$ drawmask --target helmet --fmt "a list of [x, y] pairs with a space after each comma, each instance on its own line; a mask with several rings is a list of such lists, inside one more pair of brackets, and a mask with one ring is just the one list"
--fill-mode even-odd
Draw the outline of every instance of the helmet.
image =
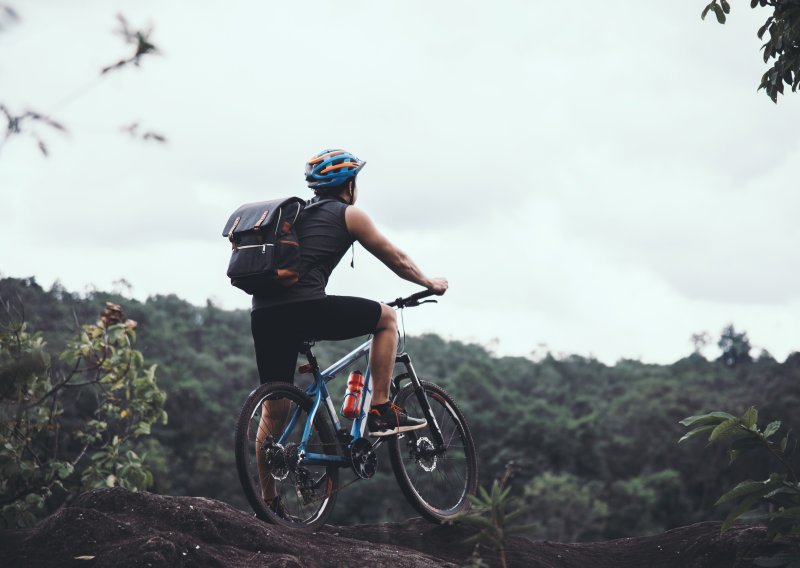
[[305, 165], [305, 176], [308, 186], [313, 189], [321, 189], [337, 187], [356, 177], [360, 170], [366, 163], [345, 150], [337, 149], [326, 149], [312, 157]]

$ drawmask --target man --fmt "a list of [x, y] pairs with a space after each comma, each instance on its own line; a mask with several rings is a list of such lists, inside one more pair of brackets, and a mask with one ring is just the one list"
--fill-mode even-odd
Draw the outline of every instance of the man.
[[[325, 290], [330, 274], [350, 247], [357, 241], [402, 278], [441, 294], [448, 289], [446, 278], [428, 278], [406, 254], [379, 232], [367, 214], [354, 206], [358, 197], [357, 175], [366, 163], [344, 150], [324, 150], [311, 158], [306, 165], [305, 176], [308, 185], [316, 194], [294, 225], [301, 244], [300, 282], [271, 297], [253, 296], [251, 323], [261, 383], [275, 380], [292, 382], [299, 348], [303, 339], [340, 340], [373, 333], [370, 355], [370, 368], [373, 385], [373, 397], [367, 424], [370, 436], [386, 436], [425, 427], [426, 420], [407, 416], [400, 408], [389, 404], [390, 383], [397, 350], [397, 325], [395, 311], [387, 305], [363, 298], [325, 295]], [[260, 432], [273, 431], [285, 422], [289, 409], [288, 401], [265, 402]], [[279, 509], [272, 476], [261, 474], [264, 500], [275, 510]]]

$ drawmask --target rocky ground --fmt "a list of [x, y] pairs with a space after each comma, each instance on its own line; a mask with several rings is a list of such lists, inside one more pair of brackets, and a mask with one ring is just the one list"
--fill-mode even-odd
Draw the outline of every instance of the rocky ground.
[[[30, 530], [0, 531], [0, 564], [4, 567], [174, 567], [178, 566], [307, 567], [399, 567], [462, 566], [468, 563], [474, 547], [462, 543], [474, 530], [463, 526], [437, 526], [416, 518], [402, 523], [340, 527], [327, 526], [317, 533], [275, 527], [219, 501], [196, 497], [172, 497], [110, 489], [89, 492], [78, 497], [74, 502]], [[752, 526], [739, 526], [720, 536], [718, 523], [702, 523], [675, 529], [659, 535], [594, 543], [569, 544], [510, 538], [507, 550], [507, 565], [529, 568], [743, 568], [753, 566], [753, 558], [773, 552], [776, 545], [766, 542], [764, 529]], [[500, 565], [492, 550], [483, 549], [482, 559], [491, 566]]]

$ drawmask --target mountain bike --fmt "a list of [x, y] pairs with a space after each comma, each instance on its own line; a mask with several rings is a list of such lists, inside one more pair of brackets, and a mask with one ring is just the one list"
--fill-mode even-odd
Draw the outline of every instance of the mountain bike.
[[[358, 412], [348, 430], [339, 420], [326, 384], [362, 357], [368, 356], [371, 344], [368, 340], [322, 372], [312, 351], [313, 341], [308, 339], [300, 349], [308, 361], [298, 372], [312, 374], [313, 380], [306, 391], [286, 382], [270, 382], [257, 387], [246, 399], [236, 425], [235, 452], [238, 473], [246, 498], [258, 517], [271, 523], [294, 527], [316, 528], [322, 525], [333, 510], [340, 487], [339, 469], [350, 468], [355, 474], [355, 480], [372, 478], [377, 469], [377, 448], [386, 443], [392, 467], [399, 486], [410, 503], [424, 518], [437, 523], [448, 522], [470, 507], [469, 496], [476, 493], [478, 482], [477, 460], [473, 439], [461, 410], [445, 390], [433, 383], [419, 378], [406, 351], [401, 349], [395, 360], [405, 369], [391, 381], [390, 400], [412, 416], [426, 418], [427, 424], [424, 428], [375, 439], [368, 437], [366, 427], [372, 396], [370, 373], [366, 371]], [[400, 299], [388, 304], [400, 310], [436, 300], [422, 300], [434, 294], [428, 290]], [[273, 484], [282, 504], [279, 509], [268, 506], [262, 495], [262, 481]]]

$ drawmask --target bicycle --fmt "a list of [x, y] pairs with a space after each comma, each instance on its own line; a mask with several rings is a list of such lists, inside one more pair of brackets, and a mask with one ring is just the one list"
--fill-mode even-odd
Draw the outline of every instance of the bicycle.
[[[313, 340], [304, 342], [301, 351], [308, 361], [298, 372], [313, 374], [313, 381], [305, 392], [292, 384], [281, 382], [264, 383], [249, 394], [243, 406], [236, 426], [235, 449], [237, 469], [244, 492], [257, 517], [274, 524], [315, 529], [322, 525], [333, 510], [339, 489], [339, 470], [350, 466], [358, 480], [371, 478], [377, 470], [376, 449], [383, 443], [387, 444], [391, 465], [400, 488], [410, 503], [424, 518], [437, 523], [449, 521], [468, 509], [478, 484], [477, 459], [473, 440], [465, 418], [455, 402], [440, 386], [418, 378], [407, 351], [400, 351], [395, 360], [406, 369], [391, 381], [390, 400], [413, 416], [424, 416], [427, 421], [425, 428], [370, 440], [366, 433], [367, 416], [373, 396], [369, 370], [365, 373], [359, 411], [348, 431], [340, 422], [326, 385], [340, 373], [370, 351], [371, 339], [365, 342], [322, 372], [312, 351]], [[261, 497], [261, 479], [274, 484], [283, 507], [273, 510]], [[434, 292], [425, 291], [400, 299], [388, 304], [398, 309], [421, 305]], [[273, 428], [261, 428], [263, 413], [268, 415], [266, 422]]]

